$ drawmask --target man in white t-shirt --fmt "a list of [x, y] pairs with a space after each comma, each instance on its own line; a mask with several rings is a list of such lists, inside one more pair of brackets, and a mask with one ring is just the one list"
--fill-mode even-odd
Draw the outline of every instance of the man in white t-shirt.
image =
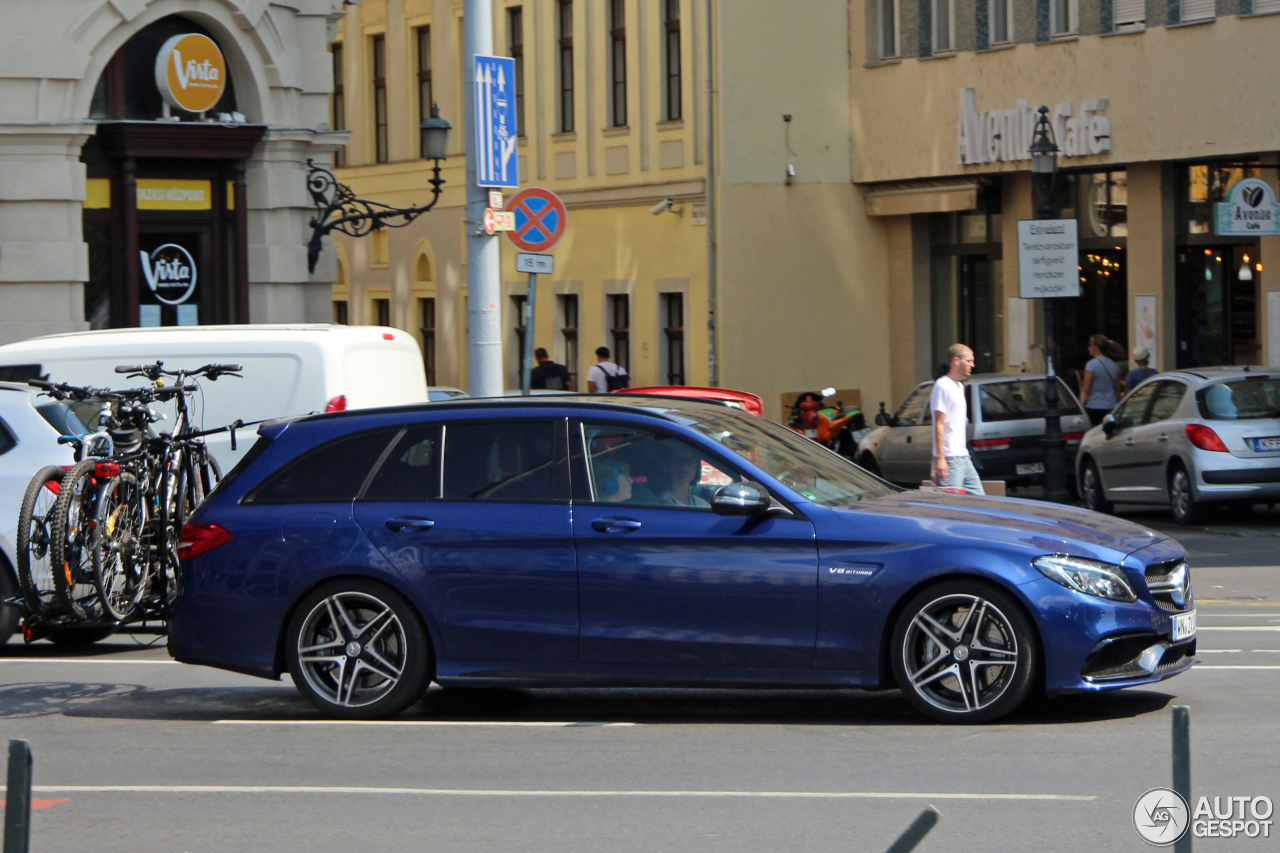
[[[608, 379], [620, 377], [627, 378], [627, 373], [625, 369], [611, 361], [611, 353], [608, 347], [602, 346], [595, 350], [599, 362], [590, 368], [587, 377], [590, 391], [594, 393], [610, 393]], [[629, 380], [620, 383], [614, 382], [619, 387], [626, 387]]]
[[980, 478], [969, 456], [967, 444], [967, 429], [968, 421], [964, 382], [972, 374], [975, 364], [973, 352], [968, 346], [956, 343], [948, 349], [949, 371], [936, 381], [930, 396], [930, 404], [934, 425], [934, 434], [932, 464], [932, 477], [935, 484], [963, 488], [969, 493], [984, 494]]

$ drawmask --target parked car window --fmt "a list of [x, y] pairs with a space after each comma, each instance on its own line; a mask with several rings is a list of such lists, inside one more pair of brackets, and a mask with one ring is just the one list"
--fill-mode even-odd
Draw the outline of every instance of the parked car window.
[[36, 411], [61, 435], [84, 435], [95, 431], [88, 426], [91, 423], [97, 426], [99, 405], [88, 401], [78, 404], [68, 401], [57, 401], [36, 405]]
[[1197, 392], [1197, 400], [1201, 416], [1211, 420], [1236, 420], [1280, 417], [1280, 379], [1258, 376], [1209, 385]]
[[480, 500], [498, 502], [549, 502], [553, 500], [554, 438], [555, 423], [549, 421], [504, 421], [487, 423], [450, 424], [445, 427], [443, 493], [445, 500]]
[[258, 505], [267, 504], [342, 503], [354, 500], [389, 442], [398, 434], [393, 429], [357, 434], [329, 442], [303, 455], [271, 476], [246, 497], [245, 503]]
[[20, 364], [18, 365], [0, 365], [0, 381], [17, 382], [25, 382], [31, 379], [41, 378], [43, 367], [39, 364]]
[[401, 436], [384, 460], [365, 491], [363, 498], [367, 500], [390, 501], [422, 501], [436, 499], [440, 494], [440, 426], [434, 424], [409, 428]]
[[1115, 411], [1114, 413], [1117, 429], [1127, 429], [1145, 422], [1144, 418], [1147, 409], [1158, 383], [1152, 383], [1136, 389]]
[[[1046, 383], [1044, 379], [984, 383], [977, 386], [983, 423], [991, 423], [1045, 417], [1047, 410], [1045, 401]], [[1056, 378], [1059, 396], [1058, 411], [1062, 416], [1084, 414], [1061, 378]]]
[[6, 453], [17, 445], [17, 440], [13, 433], [2, 419], [0, 419], [0, 456]]
[[1158, 385], [1147, 422], [1152, 423], [1161, 421], [1171, 418], [1185, 395], [1186, 387], [1183, 383], [1175, 381], [1163, 381]]
[[591, 500], [598, 502], [660, 507], [709, 508], [712, 496], [719, 487], [744, 479], [740, 473], [728, 471], [727, 467], [696, 446], [666, 433], [616, 425], [587, 423], [584, 429], [591, 484]]
[[929, 398], [933, 385], [925, 385], [917, 388], [902, 404], [895, 415], [895, 426], [916, 426], [931, 423], [931, 413], [928, 409]]

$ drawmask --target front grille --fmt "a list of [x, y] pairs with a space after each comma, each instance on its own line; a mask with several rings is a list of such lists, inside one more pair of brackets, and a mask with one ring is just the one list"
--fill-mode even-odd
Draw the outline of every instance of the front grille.
[[1154, 601], [1161, 610], [1172, 612], [1186, 611], [1191, 606], [1192, 596], [1190, 573], [1184, 560], [1172, 560], [1148, 566], [1145, 570], [1145, 580]]
[[[1195, 655], [1196, 643], [1194, 639], [1171, 646], [1165, 637], [1146, 633], [1111, 637], [1100, 642], [1086, 660], [1080, 674], [1088, 681], [1097, 681], [1144, 677], [1181, 666], [1187, 658]], [[1154, 645], [1162, 645], [1164, 649], [1153, 673], [1149, 673], [1139, 665], [1138, 659], [1142, 652]]]
[[1189, 643], [1184, 643], [1180, 645], [1170, 647], [1163, 655], [1156, 671], [1158, 672], [1172, 668], [1181, 665], [1184, 659], [1195, 655], [1196, 645], [1194, 640]]

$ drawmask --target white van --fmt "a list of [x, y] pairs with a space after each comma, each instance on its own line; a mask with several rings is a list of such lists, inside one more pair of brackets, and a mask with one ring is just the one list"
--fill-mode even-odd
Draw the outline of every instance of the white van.
[[[196, 368], [209, 363], [243, 364], [243, 378], [223, 377], [214, 382], [203, 380], [190, 402], [196, 428], [211, 429], [239, 420], [248, 423], [297, 414], [427, 402], [428, 396], [422, 353], [415, 339], [405, 331], [384, 327], [317, 324], [272, 325], [264, 324], [116, 329], [44, 336], [0, 346], [0, 380], [22, 381], [47, 375], [51, 381], [98, 387], [143, 387], [146, 379], [130, 379], [115, 373], [115, 366], [163, 362], [166, 369]], [[255, 425], [238, 432], [238, 450], [232, 453], [228, 434], [211, 435], [207, 442], [224, 471], [228, 471], [254, 441]]]

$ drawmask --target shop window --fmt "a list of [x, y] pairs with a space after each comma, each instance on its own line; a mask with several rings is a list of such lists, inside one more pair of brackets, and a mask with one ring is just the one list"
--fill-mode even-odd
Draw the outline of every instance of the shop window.
[[1180, 0], [1180, 23], [1187, 23], [1210, 20], [1215, 17], [1215, 0]]
[[1113, 32], [1120, 32], [1135, 31], [1145, 29], [1146, 23], [1146, 0], [1113, 0]]
[[626, 294], [615, 294], [607, 296], [608, 319], [610, 324], [609, 331], [609, 344], [614, 362], [630, 372], [630, 297]]
[[614, 127], [625, 127], [627, 123], [627, 74], [626, 49], [625, 0], [609, 0], [610, 78], [610, 125]]
[[[932, 366], [945, 364], [947, 349], [956, 342], [966, 343], [975, 352], [976, 372], [995, 372], [1003, 367], [1003, 312], [999, 295], [1003, 278], [1002, 215], [1000, 192], [997, 186], [980, 191], [978, 207], [962, 213], [936, 214], [929, 217], [932, 249], [930, 306], [932, 333]], [[931, 370], [926, 378], [934, 378]]]
[[[423, 26], [415, 29], [417, 50], [419, 124], [430, 117], [434, 100], [431, 40], [431, 26]], [[420, 158], [427, 158], [426, 131], [420, 131]]]
[[660, 293], [660, 305], [664, 345], [662, 353], [661, 371], [666, 383], [670, 385], [686, 385], [685, 374], [684, 341], [684, 294], [678, 293]]
[[523, 9], [519, 6], [507, 8], [507, 21], [508, 55], [513, 58], [515, 71], [514, 88], [518, 136], [526, 137], [525, 108], [524, 54], [523, 25]]
[[560, 330], [559, 347], [556, 354], [558, 359], [568, 369], [574, 388], [578, 388], [577, 375], [577, 368], [579, 364], [579, 302], [577, 294], [565, 294], [557, 296], [558, 323]]
[[1221, 166], [1213, 164], [1187, 165], [1183, 179], [1185, 187], [1183, 198], [1183, 212], [1179, 229], [1185, 234], [1212, 234], [1215, 214], [1215, 203], [1226, 201], [1227, 191], [1240, 179], [1260, 176], [1259, 169], [1255, 165]]
[[[344, 66], [344, 51], [342, 43], [336, 42], [331, 47], [331, 53], [333, 77], [333, 92], [331, 98], [331, 129], [336, 130], [346, 130], [345, 107]], [[346, 165], [346, 159], [345, 146], [337, 148], [334, 157], [335, 166], [341, 167]]]
[[1050, 0], [1050, 35], [1054, 37], [1076, 33], [1078, 28], [1078, 17], [1077, 0]]
[[557, 64], [558, 110], [558, 128], [561, 133], [573, 132], [575, 126], [574, 117], [574, 57], [573, 34], [573, 0], [558, 0], [557, 12], [558, 58]]
[[372, 38], [372, 68], [374, 139], [375, 160], [379, 163], [388, 162], [388, 119], [387, 106], [385, 36], [378, 35]]
[[932, 17], [932, 50], [934, 54], [954, 50], [954, 0], [933, 0]]
[[988, 44], [995, 45], [1013, 41], [1013, 0], [988, 0]]
[[434, 298], [418, 298], [418, 308], [426, 381], [429, 386], [437, 384], [436, 375], [436, 311]]
[[675, 121], [682, 119], [682, 69], [681, 46], [680, 0], [663, 0], [663, 24], [664, 34], [663, 57], [665, 87], [664, 96], [664, 120]]

